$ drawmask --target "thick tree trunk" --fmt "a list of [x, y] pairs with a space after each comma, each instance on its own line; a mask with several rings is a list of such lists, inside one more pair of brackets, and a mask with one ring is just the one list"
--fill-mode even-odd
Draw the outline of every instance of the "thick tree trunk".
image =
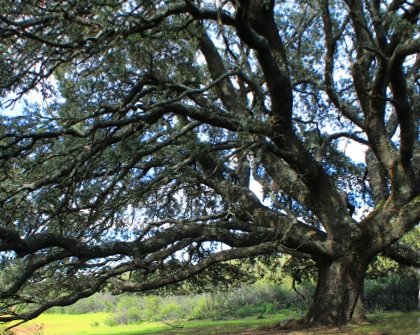
[[343, 259], [333, 260], [318, 260], [318, 277], [317, 286], [312, 305], [308, 313], [306, 320], [309, 324], [316, 325], [343, 325], [353, 320], [357, 322], [364, 320], [364, 315], [361, 301], [364, 278], [367, 268], [368, 262], [360, 257], [347, 257]]
[[352, 323], [361, 324], [367, 323], [368, 321], [366, 317], [364, 306], [363, 295], [364, 290], [364, 286], [363, 284], [359, 294], [359, 298], [356, 305], [355, 309], [353, 313], [352, 319], [350, 320]]

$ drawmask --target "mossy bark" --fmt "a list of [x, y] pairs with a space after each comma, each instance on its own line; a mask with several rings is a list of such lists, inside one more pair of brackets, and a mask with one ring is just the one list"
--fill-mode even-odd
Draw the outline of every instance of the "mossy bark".
[[368, 262], [359, 257], [351, 256], [342, 259], [334, 260], [317, 260], [318, 276], [317, 287], [314, 296], [313, 302], [306, 318], [307, 323], [313, 325], [343, 325], [352, 321], [359, 322], [365, 320], [361, 299], [362, 295], [364, 276], [367, 269]]

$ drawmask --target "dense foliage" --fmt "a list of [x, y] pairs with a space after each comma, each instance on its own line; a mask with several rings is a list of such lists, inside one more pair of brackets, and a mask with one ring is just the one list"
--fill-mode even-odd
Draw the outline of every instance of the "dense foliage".
[[[363, 316], [358, 302], [369, 263], [380, 253], [408, 265], [420, 265], [419, 253], [398, 241], [418, 224], [420, 218], [419, 67], [420, 42], [417, 25], [420, 8], [418, 1], [340, 0], [283, 1], [277, 0], [178, 0], [172, 1], [99, 0], [31, 1], [0, 0], [0, 76], [0, 95], [4, 113], [0, 118], [0, 321], [28, 320], [55, 306], [65, 306], [105, 289], [115, 293], [150, 291], [189, 280], [191, 288], [241, 278], [245, 273], [231, 260], [264, 255], [289, 254], [317, 265], [317, 287], [306, 320], [314, 324], [343, 324]], [[366, 154], [366, 160], [354, 161], [350, 147]], [[32, 101], [42, 95], [42, 103]]]

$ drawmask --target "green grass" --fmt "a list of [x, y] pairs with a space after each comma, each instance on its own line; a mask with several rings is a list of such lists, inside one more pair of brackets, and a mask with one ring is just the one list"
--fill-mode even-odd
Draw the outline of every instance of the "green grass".
[[358, 326], [357, 330], [361, 332], [366, 332], [366, 334], [373, 332], [387, 334], [410, 335], [420, 335], [420, 312], [411, 312], [407, 313], [397, 312], [384, 312], [382, 313], [368, 315], [369, 320], [373, 323], [369, 325]]
[[273, 324], [282, 319], [296, 317], [295, 313], [291, 311], [285, 311], [285, 312], [261, 318], [256, 317], [231, 320], [198, 320], [177, 322], [169, 323], [175, 325], [183, 327], [181, 328], [174, 328], [162, 322], [144, 322], [137, 324], [127, 325], [109, 326], [105, 324], [105, 320], [110, 316], [106, 313], [91, 313], [79, 315], [53, 314], [44, 314], [33, 320], [16, 328], [16, 335], [38, 335], [37, 332], [41, 335], [109, 335], [157, 334], [170, 332], [176, 334], [219, 334], [222, 330], [232, 332]]
[[109, 316], [107, 313], [87, 313], [89, 314], [76, 315], [54, 314], [45, 314], [23, 325], [18, 327], [17, 335], [22, 335], [26, 334], [35, 335], [37, 330], [42, 326], [42, 332], [39, 332], [40, 335], [120, 335], [147, 334], [160, 330], [161, 331], [169, 328], [161, 323], [148, 322], [135, 325], [127, 325], [109, 326], [104, 323]]
[[[182, 328], [173, 328], [161, 322], [145, 322], [133, 325], [109, 326], [104, 323], [110, 314], [105, 313], [92, 313], [80, 315], [50, 314], [43, 315], [17, 328], [16, 335], [130, 335], [153, 334], [176, 334], [189, 335], [198, 334], [205, 335], [228, 334], [233, 334], [245, 331], [258, 334], [258, 328], [270, 326], [289, 318], [298, 317], [295, 312], [286, 310], [284, 312], [259, 318], [255, 317], [231, 320], [220, 320], [216, 321], [206, 320], [196, 320], [171, 323], [178, 326], [182, 325]], [[345, 327], [340, 334], [359, 335], [381, 334], [394, 335], [420, 335], [419, 323], [420, 317], [420, 312], [403, 313], [397, 312], [388, 312], [368, 315], [373, 324], [366, 325]], [[332, 334], [329, 330], [318, 330], [314, 332], [310, 330], [298, 332], [303, 335], [322, 334]]]
[[267, 315], [262, 318], [254, 317], [248, 317], [240, 319], [228, 320], [195, 320], [182, 323], [183, 329], [167, 329], [166, 333], [181, 334], [209, 334], [231, 333], [233, 334], [240, 331], [248, 330], [255, 330], [263, 326], [270, 326], [276, 324], [281, 320], [296, 318], [300, 317], [296, 312], [289, 310], [285, 310], [277, 314]]

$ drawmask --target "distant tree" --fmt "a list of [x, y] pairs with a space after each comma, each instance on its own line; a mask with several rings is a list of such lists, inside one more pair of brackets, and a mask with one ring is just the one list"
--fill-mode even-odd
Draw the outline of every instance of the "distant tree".
[[[419, 254], [397, 242], [420, 221], [419, 79], [420, 43], [418, 31], [419, 1], [333, 0], [294, 1], [254, 0], [173, 0], [169, 1], [103, 0], [29, 1], [1, 0], [0, 29], [0, 92], [3, 106], [22, 106], [13, 117], [1, 116], [0, 141], [0, 269], [0, 322], [32, 319], [50, 307], [69, 305], [106, 287], [116, 293], [148, 291], [177, 283], [213, 269], [219, 262], [266, 254], [287, 254], [313, 260], [317, 266], [317, 286], [313, 303], [305, 319], [308, 324], [344, 324], [363, 316], [357, 304], [368, 264], [380, 253], [406, 264], [419, 265]], [[355, 163], [346, 148], [355, 142], [366, 155], [366, 163]], [[35, 89], [44, 97], [43, 104], [21, 102]], [[233, 279], [222, 270], [219, 280]], [[260, 192], [250, 187], [255, 181], [261, 185]]]

